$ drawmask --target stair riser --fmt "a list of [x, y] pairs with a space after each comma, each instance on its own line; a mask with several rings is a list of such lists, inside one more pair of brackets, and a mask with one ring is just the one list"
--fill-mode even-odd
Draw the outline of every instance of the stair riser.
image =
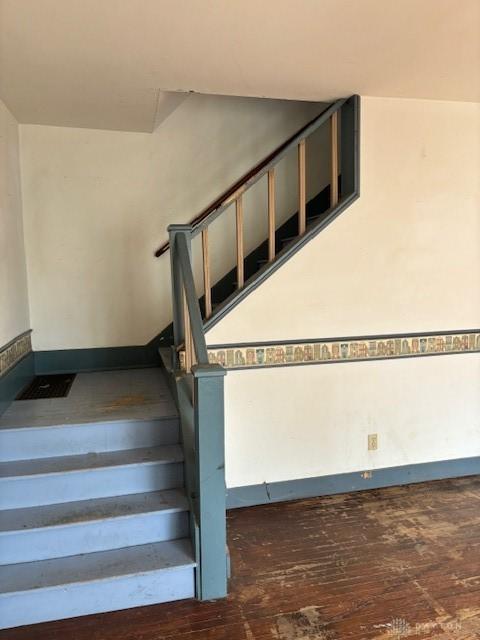
[[11, 628], [17, 626], [62, 619], [159, 603], [194, 597], [194, 567], [185, 567], [176, 569], [158, 571], [76, 584], [71, 584], [10, 594], [0, 597], [0, 628]]
[[98, 423], [45, 427], [4, 429], [0, 430], [0, 462], [61, 456], [76, 455], [93, 452], [99, 453], [174, 444], [179, 443], [179, 429], [178, 418], [144, 421], [131, 421], [108, 423]]
[[170, 462], [172, 463], [134, 464], [122, 467], [114, 467], [87, 469], [80, 471], [5, 478], [0, 479], [0, 509], [12, 509], [123, 495], [183, 487], [183, 462]]
[[183, 538], [189, 535], [189, 517], [186, 511], [165, 513], [159, 512], [85, 523], [76, 523], [69, 525], [11, 532], [0, 535], [0, 565], [12, 564], [70, 556], [93, 552], [102, 551]]

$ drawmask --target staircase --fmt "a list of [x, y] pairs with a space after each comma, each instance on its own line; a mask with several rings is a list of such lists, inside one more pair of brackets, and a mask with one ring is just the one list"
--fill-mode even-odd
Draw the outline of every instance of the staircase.
[[[335, 102], [250, 171], [189, 224], [169, 226], [169, 242], [157, 250], [157, 256], [170, 252], [173, 322], [160, 336], [160, 352], [166, 369], [132, 370], [77, 375], [68, 398], [15, 402], [0, 420], [0, 626], [4, 628], [192, 597], [205, 600], [224, 597], [227, 592], [228, 557], [226, 541], [224, 430], [224, 379], [226, 369], [209, 361], [206, 340], [207, 331], [347, 208], [358, 196], [358, 157], [359, 97], [354, 96]], [[236, 262], [217, 283], [211, 283], [209, 233], [210, 225], [232, 205], [235, 209]], [[264, 176], [268, 189], [268, 237], [245, 256], [244, 243], [243, 194]], [[280, 225], [276, 219], [275, 180], [277, 166], [290, 150], [298, 154], [298, 205]], [[329, 127], [330, 183], [307, 188], [306, 147], [311, 135], [324, 125]], [[191, 252], [192, 239], [201, 234], [204, 295], [197, 295]]]
[[0, 627], [5, 628], [192, 597], [195, 593], [195, 562], [190, 540], [189, 507], [184, 488], [183, 450], [180, 444], [179, 417], [160, 369], [78, 374], [68, 398], [15, 402], [0, 419]]

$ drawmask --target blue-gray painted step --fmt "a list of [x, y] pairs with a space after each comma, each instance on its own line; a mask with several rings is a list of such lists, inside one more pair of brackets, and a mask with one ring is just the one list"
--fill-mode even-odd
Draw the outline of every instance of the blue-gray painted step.
[[70, 556], [187, 537], [189, 531], [187, 499], [182, 489], [120, 496], [36, 507], [0, 511], [0, 564], [10, 564]]
[[88, 423], [44, 425], [32, 427], [26, 426], [0, 427], [0, 462], [27, 459], [32, 459], [85, 454], [93, 451], [98, 452], [116, 451], [162, 445], [175, 444], [179, 442], [179, 420], [177, 416], [152, 419], [104, 421]]
[[183, 486], [183, 451], [179, 445], [167, 445], [158, 447], [72, 456], [58, 457], [0, 463], [0, 509], [12, 509], [131, 494], [175, 488]]
[[194, 596], [194, 563], [189, 540], [183, 539], [65, 558], [4, 566], [0, 568], [0, 627], [5, 628], [29, 624], [188, 598]]

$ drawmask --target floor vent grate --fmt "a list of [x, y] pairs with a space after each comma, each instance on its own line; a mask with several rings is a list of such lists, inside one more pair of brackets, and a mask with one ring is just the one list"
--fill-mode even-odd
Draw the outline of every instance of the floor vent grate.
[[16, 400], [30, 400], [56, 398], [62, 398], [67, 396], [77, 374], [69, 373], [71, 374], [44, 375], [36, 376], [32, 382], [17, 396]]

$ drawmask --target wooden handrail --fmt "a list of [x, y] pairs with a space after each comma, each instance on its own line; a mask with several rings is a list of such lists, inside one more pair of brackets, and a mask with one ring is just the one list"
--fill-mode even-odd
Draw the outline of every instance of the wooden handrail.
[[[207, 218], [212, 217], [215, 212], [219, 212], [232, 203], [245, 191], [280, 160], [291, 148], [307, 137], [315, 130], [330, 118], [330, 116], [339, 111], [348, 98], [337, 101], [328, 107], [283, 143], [242, 177], [229, 188], [218, 198], [207, 207], [196, 217], [190, 223], [193, 229], [198, 228]], [[168, 241], [155, 251], [155, 257], [159, 257], [171, 248]]]

